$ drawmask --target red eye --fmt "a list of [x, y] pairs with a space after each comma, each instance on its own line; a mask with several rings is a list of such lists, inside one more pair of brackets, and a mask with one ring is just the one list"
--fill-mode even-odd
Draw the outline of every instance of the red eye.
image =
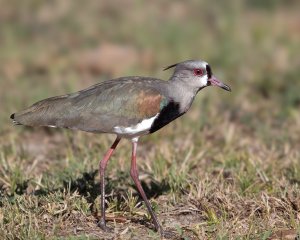
[[197, 69], [199, 68], [195, 69], [194, 70], [194, 75], [197, 76], [202, 76], [204, 72], [202, 69]]

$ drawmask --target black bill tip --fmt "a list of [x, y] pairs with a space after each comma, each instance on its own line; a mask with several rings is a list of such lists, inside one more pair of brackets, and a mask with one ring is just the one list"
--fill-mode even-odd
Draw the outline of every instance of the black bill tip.
[[225, 85], [221, 86], [221, 88], [227, 91], [231, 92], [232, 91], [230, 87], [228, 85], [224, 84]]

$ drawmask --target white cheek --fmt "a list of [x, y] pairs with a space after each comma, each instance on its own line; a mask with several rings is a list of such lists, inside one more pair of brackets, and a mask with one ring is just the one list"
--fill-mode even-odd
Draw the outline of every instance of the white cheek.
[[206, 74], [205, 76], [201, 77], [200, 81], [201, 87], [203, 87], [207, 85], [208, 79], [208, 78]]

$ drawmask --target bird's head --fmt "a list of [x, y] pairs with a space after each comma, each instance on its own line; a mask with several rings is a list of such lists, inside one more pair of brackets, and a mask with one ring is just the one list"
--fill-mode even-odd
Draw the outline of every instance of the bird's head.
[[209, 64], [203, 61], [197, 60], [189, 60], [183, 62], [177, 63], [169, 66], [164, 69], [165, 70], [175, 67], [174, 73], [171, 79], [172, 80], [176, 81], [180, 81], [187, 85], [192, 87], [198, 90], [198, 91], [205, 87], [210, 86], [217, 86], [225, 90], [230, 91], [231, 91], [231, 88], [227, 85], [223, 83], [215, 77], [212, 73], [211, 66], [210, 68]]

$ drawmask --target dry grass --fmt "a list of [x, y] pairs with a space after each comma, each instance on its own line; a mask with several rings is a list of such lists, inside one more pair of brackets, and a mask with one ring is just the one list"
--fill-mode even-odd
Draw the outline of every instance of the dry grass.
[[247, 1], [243, 3], [234, 0], [222, 3], [213, 1], [209, 4], [195, 1], [163, 1], [159, 3], [143, 3], [139, 1], [111, 1], [107, 3], [87, 2], [83, 8], [82, 3], [74, 1], [56, 1], [44, 3], [32, 0], [24, 2], [4, 1], [0, 10], [1, 27], [0, 32], [0, 107], [0, 235], [5, 239], [160, 239], [151, 229], [150, 218], [134, 187], [129, 175], [130, 144], [127, 140], [122, 141], [108, 167], [107, 208], [109, 223], [116, 231], [111, 234], [103, 233], [96, 225], [99, 214], [99, 178], [96, 170], [100, 159], [113, 140], [113, 136], [95, 135], [64, 130], [34, 129], [12, 126], [9, 120], [9, 114], [43, 98], [81, 89], [99, 81], [116, 76], [133, 74], [154, 76], [167, 79], [171, 72], [160, 72], [163, 67], [183, 59], [202, 58], [211, 64], [215, 73], [233, 88], [231, 95], [216, 88], [208, 88], [200, 92], [190, 111], [186, 115], [155, 134], [142, 138], [138, 150], [138, 161], [143, 185], [164, 227], [175, 231], [180, 239], [295, 239], [300, 227], [300, 151], [299, 38], [299, 4], [292, 1], [283, 5], [278, 1]]

